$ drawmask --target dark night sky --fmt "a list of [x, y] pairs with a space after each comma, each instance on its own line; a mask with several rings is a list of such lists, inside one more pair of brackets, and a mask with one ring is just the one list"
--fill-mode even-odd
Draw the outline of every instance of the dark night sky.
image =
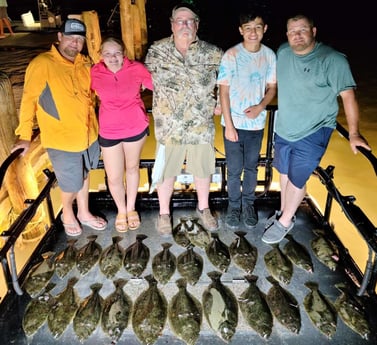
[[[265, 42], [273, 48], [285, 40], [285, 21], [290, 14], [305, 13], [313, 17], [318, 30], [318, 38], [329, 43], [341, 40], [364, 40], [374, 37], [375, 27], [375, 15], [372, 9], [370, 0], [360, 0], [350, 3], [344, 0], [315, 0], [309, 1], [295, 0], [192, 0], [197, 6], [200, 11], [201, 21], [199, 32], [200, 37], [225, 48], [237, 43], [241, 38], [238, 32], [238, 14], [243, 6], [261, 6], [267, 15], [267, 21], [269, 29], [264, 38]], [[146, 7], [149, 26], [148, 30], [150, 41], [161, 38], [170, 34], [169, 16], [172, 8], [179, 0], [146, 0]], [[83, 10], [97, 10], [101, 21], [101, 29], [104, 25], [118, 0], [43, 0], [54, 7], [60, 6], [64, 15], [71, 13], [78, 13]], [[10, 17], [19, 20], [21, 14], [31, 10], [38, 21], [38, 0], [19, 0], [17, 1], [8, 1], [8, 13]]]

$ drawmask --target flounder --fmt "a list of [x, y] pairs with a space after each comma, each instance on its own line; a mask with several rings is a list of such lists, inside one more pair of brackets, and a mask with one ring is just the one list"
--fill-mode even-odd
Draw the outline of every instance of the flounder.
[[191, 294], [187, 290], [187, 281], [183, 278], [179, 278], [176, 282], [179, 290], [172, 298], [168, 306], [168, 317], [169, 323], [175, 335], [189, 345], [194, 345], [199, 337], [202, 321], [202, 308], [200, 302]]
[[55, 302], [51, 309], [50, 313], [48, 314], [47, 321], [48, 326], [51, 333], [54, 338], [59, 338], [66, 329], [71, 322], [78, 308], [78, 298], [76, 293], [73, 287], [77, 283], [78, 279], [77, 277], [73, 277], [68, 280], [66, 288], [58, 295], [55, 298]]
[[316, 328], [329, 339], [333, 337], [336, 332], [337, 324], [337, 317], [335, 309], [319, 290], [317, 283], [308, 282], [304, 285], [311, 290], [305, 297], [303, 301], [304, 308], [308, 315], [311, 321]]
[[50, 282], [46, 287], [44, 292], [37, 297], [33, 299], [27, 304], [23, 318], [22, 322], [22, 326], [25, 333], [28, 337], [34, 334], [40, 329], [47, 319], [47, 317], [55, 301], [54, 297], [52, 296], [50, 292], [57, 284]]
[[238, 298], [238, 303], [240, 307], [241, 312], [244, 318], [250, 327], [256, 331], [261, 337], [265, 339], [269, 338], [272, 331], [273, 323], [273, 317], [266, 301], [266, 296], [261, 292], [256, 283], [257, 283], [258, 277], [253, 275], [246, 275], [245, 278], [249, 284], [248, 286], [241, 294]]
[[78, 251], [75, 246], [77, 239], [71, 239], [66, 242], [68, 243], [67, 247], [58, 254], [55, 259], [55, 271], [58, 277], [62, 279], [63, 278], [73, 269], [76, 264], [76, 260]]
[[211, 242], [207, 246], [205, 250], [208, 258], [211, 263], [218, 269], [223, 272], [226, 272], [231, 262], [230, 252], [228, 247], [219, 237], [219, 235], [216, 231], [211, 233], [212, 238]]
[[128, 272], [134, 277], [140, 277], [144, 271], [146, 267], [150, 257], [150, 250], [143, 242], [148, 236], [144, 234], [138, 234], [136, 237], [136, 241], [132, 244], [126, 248], [125, 252], [124, 261], [124, 266], [127, 272]]
[[230, 254], [232, 259], [236, 266], [237, 266], [248, 274], [252, 273], [255, 267], [257, 261], [258, 253], [257, 248], [250, 243], [245, 237], [247, 233], [243, 231], [236, 231], [237, 238], [230, 244], [229, 249]]
[[191, 243], [185, 251], [178, 256], [177, 261], [177, 269], [181, 276], [186, 279], [187, 282], [191, 285], [195, 285], [201, 277], [203, 270], [203, 258], [199, 254], [194, 251], [194, 247]]
[[92, 293], [88, 296], [81, 302], [73, 320], [73, 328], [75, 333], [80, 341], [81, 342], [87, 339], [94, 332], [98, 325], [102, 314], [103, 298], [100, 296], [99, 291], [102, 287], [102, 283], [95, 283], [90, 286]]
[[293, 296], [293, 295], [281, 286], [280, 286], [279, 282], [272, 277], [265, 278], [273, 285], [269, 290], [266, 296], [266, 300], [271, 311], [274, 317], [286, 328], [292, 332], [298, 334], [300, 330], [301, 326], [301, 319], [299, 307], [297, 300]]
[[113, 282], [115, 286], [115, 291], [108, 296], [104, 301], [102, 313], [101, 318], [101, 326], [104, 333], [108, 335], [113, 342], [117, 342], [122, 335], [128, 324], [129, 320], [131, 316], [132, 308], [132, 301], [130, 297], [123, 291], [123, 288], [127, 282], [127, 280], [122, 279], [118, 279]]
[[124, 238], [120, 236], [113, 236], [112, 239], [112, 244], [103, 251], [100, 257], [99, 262], [99, 267], [101, 271], [108, 279], [112, 279], [120, 269], [123, 263], [124, 251], [119, 242]]
[[25, 282], [24, 287], [28, 294], [33, 298], [37, 296], [44, 291], [44, 287], [45, 288], [52, 278], [54, 273], [55, 267], [54, 258], [55, 252], [50, 251], [42, 254], [43, 260], [37, 264], [33, 266], [28, 275]]
[[149, 284], [148, 288], [137, 297], [135, 301], [132, 316], [132, 327], [138, 339], [144, 344], [153, 344], [161, 336], [167, 320], [167, 301], [162, 291], [157, 288], [157, 280], [151, 275], [147, 275], [145, 278]]
[[163, 250], [158, 253], [153, 257], [152, 262], [152, 268], [153, 274], [156, 279], [159, 283], [164, 284], [168, 283], [170, 279], [173, 275], [176, 269], [176, 258], [174, 254], [168, 249], [173, 245], [170, 243], [162, 243]]
[[355, 297], [349, 292], [348, 293], [347, 288], [344, 283], [340, 283], [335, 285], [340, 292], [340, 294], [334, 302], [334, 306], [338, 314], [344, 323], [351, 329], [358, 334], [364, 339], [369, 340], [371, 332], [370, 326], [365, 314], [365, 308], [362, 302]]
[[205, 317], [209, 325], [216, 333], [222, 339], [227, 342], [230, 342], [235, 333], [238, 322], [238, 305], [236, 297], [230, 289], [221, 282], [222, 273], [216, 271], [212, 271], [207, 274], [212, 281], [202, 294], [202, 303]]
[[79, 250], [77, 254], [76, 263], [77, 268], [81, 275], [87, 274], [96, 264], [98, 262], [102, 252], [102, 248], [96, 241], [98, 235], [91, 235], [87, 237], [88, 243], [83, 246]]

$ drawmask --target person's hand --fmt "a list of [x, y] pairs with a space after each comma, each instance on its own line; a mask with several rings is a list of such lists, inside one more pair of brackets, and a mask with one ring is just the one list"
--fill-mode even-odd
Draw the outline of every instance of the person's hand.
[[216, 105], [214, 109], [214, 115], [221, 115], [222, 113], [221, 107], [220, 105]]
[[24, 156], [27, 151], [29, 150], [30, 146], [30, 141], [26, 140], [17, 140], [12, 149], [11, 148], [11, 153], [21, 148], [24, 150], [21, 154], [21, 156]]
[[251, 106], [245, 109], [244, 112], [247, 117], [251, 119], [254, 119], [258, 117], [260, 113], [264, 110], [264, 107], [260, 105], [253, 105], [255, 106]]
[[233, 142], [237, 142], [238, 140], [238, 133], [234, 126], [226, 126], [225, 129], [225, 138], [229, 141]]
[[354, 154], [357, 154], [358, 152], [357, 146], [360, 146], [370, 151], [371, 151], [371, 147], [369, 146], [367, 142], [361, 135], [356, 135], [356, 134], [354, 135], [350, 135], [349, 138], [350, 145], [352, 150]]

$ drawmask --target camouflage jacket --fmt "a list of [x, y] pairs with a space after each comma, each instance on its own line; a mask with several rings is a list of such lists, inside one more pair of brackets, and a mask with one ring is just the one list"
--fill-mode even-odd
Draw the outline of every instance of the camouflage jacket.
[[145, 63], [152, 74], [154, 88], [153, 97], [153, 112], [156, 139], [162, 144], [169, 145], [213, 143], [215, 131], [213, 116], [216, 104], [215, 93], [217, 75], [223, 52], [220, 48], [199, 39], [192, 43], [184, 58], [175, 47], [172, 36], [156, 42], [149, 48], [146, 58]]

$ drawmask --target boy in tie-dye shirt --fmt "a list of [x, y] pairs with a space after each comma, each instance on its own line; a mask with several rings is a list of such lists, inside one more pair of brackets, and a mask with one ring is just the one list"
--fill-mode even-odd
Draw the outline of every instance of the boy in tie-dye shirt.
[[[267, 25], [259, 13], [240, 14], [239, 29], [240, 33], [243, 37], [243, 41], [227, 50], [223, 56], [220, 67], [217, 82], [219, 86], [222, 115], [221, 123], [223, 127], [223, 132], [227, 166], [227, 183], [229, 203], [226, 219], [227, 226], [233, 229], [237, 229], [242, 218], [246, 228], [252, 228], [258, 223], [258, 216], [254, 206], [255, 197], [255, 190], [257, 183], [257, 171], [258, 161], [266, 118], [266, 106], [272, 101], [276, 94], [276, 57], [274, 51], [261, 43], [263, 36], [267, 29]], [[241, 186], [241, 176], [243, 172], [242, 189]]]

